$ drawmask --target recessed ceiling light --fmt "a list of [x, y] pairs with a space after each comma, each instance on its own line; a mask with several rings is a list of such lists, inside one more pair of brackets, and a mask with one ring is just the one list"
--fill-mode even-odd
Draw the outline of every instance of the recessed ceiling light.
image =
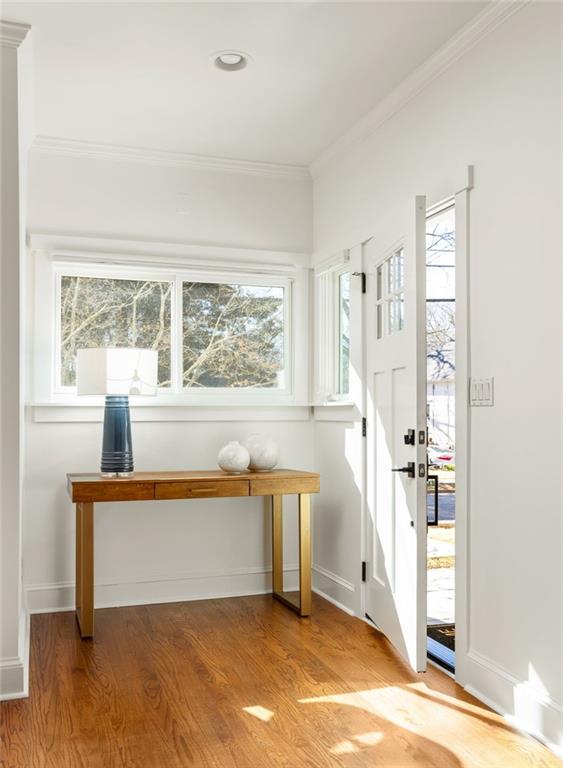
[[248, 56], [242, 52], [229, 50], [227, 51], [222, 51], [214, 54], [214, 61], [216, 66], [221, 69], [227, 71], [237, 71], [243, 69], [248, 64]]

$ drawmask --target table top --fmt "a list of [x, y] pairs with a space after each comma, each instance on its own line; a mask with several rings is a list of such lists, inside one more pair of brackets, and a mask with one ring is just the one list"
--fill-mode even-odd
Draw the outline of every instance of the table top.
[[[319, 491], [320, 477], [318, 473], [287, 469], [276, 469], [263, 472], [249, 471], [238, 474], [228, 474], [220, 470], [166, 471], [158, 472], [135, 472], [131, 477], [105, 477], [97, 473], [75, 474], [67, 474], [67, 489], [72, 501], [117, 501], [168, 498], [183, 498], [184, 496], [164, 496], [164, 489], [174, 487], [178, 490], [181, 486], [198, 488], [198, 482], [209, 486], [211, 482], [216, 487], [203, 489], [209, 491], [208, 496], [232, 495], [227, 490], [232, 487], [235, 495], [264, 495], [282, 493], [315, 492]], [[244, 494], [237, 492], [236, 485], [246, 485], [249, 492]]]
[[304, 477], [310, 477], [319, 478], [319, 473], [287, 469], [273, 469], [275, 470], [256, 472], [251, 470], [237, 474], [230, 474], [220, 470], [163, 471], [159, 472], [134, 472], [130, 477], [105, 477], [99, 473], [67, 474], [68, 484], [83, 483], [117, 483], [146, 482], [164, 482], [190, 480], [203, 480], [224, 481], [258, 479], [264, 479], [270, 477], [285, 479]]

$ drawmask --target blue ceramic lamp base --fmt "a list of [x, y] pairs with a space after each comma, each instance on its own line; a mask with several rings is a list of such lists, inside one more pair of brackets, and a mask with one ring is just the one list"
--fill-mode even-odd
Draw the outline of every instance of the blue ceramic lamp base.
[[127, 477], [133, 474], [134, 469], [129, 401], [129, 397], [121, 395], [106, 395], [105, 401], [103, 439], [101, 463], [101, 475], [109, 477]]

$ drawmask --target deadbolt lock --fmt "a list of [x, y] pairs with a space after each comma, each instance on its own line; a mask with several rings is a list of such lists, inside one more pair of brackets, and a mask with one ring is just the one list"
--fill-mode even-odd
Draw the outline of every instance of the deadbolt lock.
[[404, 434], [404, 441], [405, 445], [415, 445], [415, 430], [413, 429], [408, 429], [406, 434]]

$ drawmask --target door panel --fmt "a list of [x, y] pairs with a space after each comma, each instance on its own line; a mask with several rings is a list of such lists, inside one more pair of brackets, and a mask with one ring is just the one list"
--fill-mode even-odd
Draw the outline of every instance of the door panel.
[[365, 313], [366, 397], [367, 436], [366, 513], [367, 556], [366, 612], [415, 670], [422, 671], [426, 668], [426, 438], [425, 259], [425, 197], [417, 197], [411, 204], [364, 246], [363, 256], [367, 282]]

